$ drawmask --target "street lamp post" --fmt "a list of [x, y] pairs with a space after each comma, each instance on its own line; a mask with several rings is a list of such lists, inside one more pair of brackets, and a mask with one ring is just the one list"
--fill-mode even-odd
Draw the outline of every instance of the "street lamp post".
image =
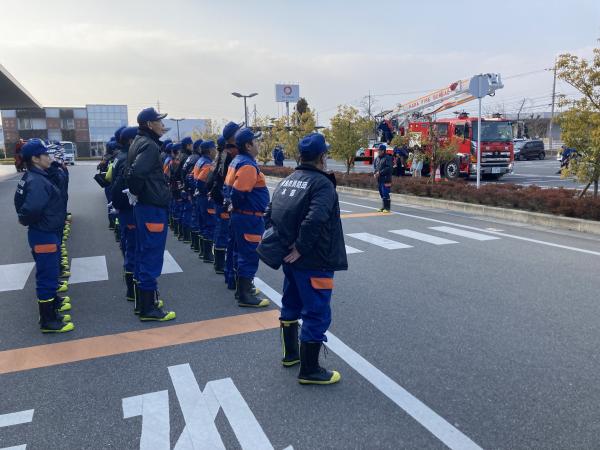
[[185, 120], [185, 118], [178, 119], [172, 118], [171, 120], [175, 121], [177, 126], [177, 140], [180, 141], [180, 133], [179, 122]]
[[244, 109], [245, 125], [248, 126], [248, 119], [247, 102], [247, 98], [251, 98], [259, 94], [257, 93], [253, 93], [248, 95], [244, 95], [237, 92], [233, 92], [232, 95], [238, 98], [243, 98], [244, 100]]

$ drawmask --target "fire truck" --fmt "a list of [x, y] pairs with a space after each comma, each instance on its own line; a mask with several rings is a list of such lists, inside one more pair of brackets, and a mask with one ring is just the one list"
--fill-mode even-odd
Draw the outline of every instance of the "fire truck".
[[[389, 143], [393, 134], [408, 135], [409, 148], [420, 147], [431, 136], [433, 127], [434, 134], [442, 146], [451, 141], [457, 146], [455, 159], [442, 165], [441, 170], [442, 175], [449, 179], [474, 176], [476, 173], [477, 159], [476, 145], [478, 132], [478, 117], [470, 117], [465, 113], [460, 113], [456, 118], [444, 118], [434, 119], [436, 113], [456, 107], [474, 99], [469, 90], [470, 79], [463, 79], [417, 99], [397, 106], [394, 110], [380, 114], [378, 128], [382, 134], [384, 143]], [[512, 122], [499, 117], [481, 119], [481, 174], [493, 179], [498, 179], [513, 170], [514, 156]], [[379, 142], [364, 149], [363, 154], [355, 159], [371, 165], [377, 153]], [[488, 74], [490, 81], [490, 95], [503, 86], [498, 74]], [[393, 154], [393, 148], [387, 144], [387, 154]], [[424, 168], [424, 175], [428, 172], [427, 163]], [[421, 149], [427, 154], [426, 147]]]

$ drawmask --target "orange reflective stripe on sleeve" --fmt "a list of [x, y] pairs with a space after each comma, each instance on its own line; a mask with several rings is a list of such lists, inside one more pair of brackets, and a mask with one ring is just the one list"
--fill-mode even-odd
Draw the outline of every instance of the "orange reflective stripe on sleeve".
[[164, 229], [164, 223], [145, 223], [147, 229], [151, 232], [162, 232]]
[[213, 215], [216, 213], [215, 209], [209, 208], [208, 210], [207, 208], [207, 213]]
[[130, 230], [136, 229], [136, 225], [132, 224], [127, 224], [127, 228]]
[[266, 187], [266, 180], [264, 175], [261, 171], [260, 173], [259, 171], [257, 181], [255, 187]]
[[221, 212], [223, 213], [220, 213], [220, 218], [226, 220], [230, 218], [230, 217], [229, 213], [225, 212]]
[[246, 165], [237, 170], [235, 176], [235, 180], [233, 184], [233, 188], [241, 192], [249, 192], [256, 186], [257, 180], [257, 171], [255, 167], [250, 165]]
[[210, 165], [207, 164], [201, 168], [199, 172], [198, 179], [201, 181], [206, 181], [210, 172]]
[[334, 285], [333, 280], [333, 278], [328, 278], [310, 277], [311, 285], [314, 289], [327, 290], [332, 290]]
[[58, 249], [56, 244], [39, 244], [34, 246], [34, 253], [40, 254], [51, 253], [57, 252]]
[[199, 178], [200, 168], [196, 165], [193, 170], [193, 178], [197, 180]]
[[232, 186], [235, 180], [235, 178], [236, 172], [234, 168], [230, 166], [228, 169], [227, 174], [225, 179], [224, 184], [228, 186]]
[[261, 239], [262, 236], [259, 234], [246, 234], [245, 232], [244, 237], [244, 239], [249, 242], [256, 243], [260, 243]]

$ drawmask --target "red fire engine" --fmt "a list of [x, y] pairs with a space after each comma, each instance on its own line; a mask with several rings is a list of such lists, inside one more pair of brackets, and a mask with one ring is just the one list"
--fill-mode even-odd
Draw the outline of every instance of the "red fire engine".
[[[408, 133], [409, 147], [421, 146], [421, 142], [430, 135], [430, 121], [422, 119], [424, 115], [432, 115], [475, 99], [469, 92], [469, 78], [453, 83], [447, 87], [401, 105], [383, 115], [380, 127], [402, 135]], [[456, 158], [441, 166], [441, 172], [446, 178], [468, 177], [476, 174], [477, 157], [476, 148], [478, 121], [476, 117], [470, 117], [462, 112], [455, 118], [443, 118], [432, 120], [435, 133], [441, 144], [452, 141], [457, 145]], [[481, 118], [481, 174], [497, 180], [507, 173], [512, 172], [514, 159], [512, 122], [501, 118]], [[371, 165], [377, 153], [378, 143], [364, 150], [364, 154], [355, 159]], [[490, 73], [491, 93], [502, 87], [500, 76]], [[393, 154], [393, 148], [388, 144], [386, 153]], [[424, 174], [428, 173], [427, 163], [424, 168]]]

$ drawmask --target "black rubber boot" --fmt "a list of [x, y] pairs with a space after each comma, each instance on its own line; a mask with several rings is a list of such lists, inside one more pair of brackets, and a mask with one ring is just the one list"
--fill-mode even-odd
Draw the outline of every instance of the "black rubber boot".
[[300, 362], [298, 335], [298, 320], [290, 321], [286, 321], [280, 320], [280, 326], [282, 347], [283, 353], [282, 362], [283, 366], [288, 367], [294, 366]]
[[390, 212], [391, 210], [391, 199], [385, 199], [383, 200], [384, 206], [384, 211], [382, 212]]
[[135, 315], [139, 315], [141, 310], [141, 299], [140, 292], [137, 280], [133, 279], [134, 289], [134, 313]]
[[243, 307], [265, 307], [270, 304], [269, 300], [265, 298], [260, 298], [254, 291], [253, 280], [250, 278], [238, 277], [238, 290], [237, 292], [239, 296], [238, 302], [238, 306]]
[[204, 237], [201, 235], [198, 236], [199, 256], [198, 254], [199, 259], [203, 259], [204, 255]]
[[172, 216], [169, 216], [169, 228], [172, 230], [174, 230], [174, 220]]
[[298, 377], [299, 384], [313, 384], [322, 385], [333, 384], [339, 382], [341, 377], [338, 371], [330, 371], [319, 366], [319, 355], [322, 344], [321, 342], [301, 342], [300, 347], [300, 371]]
[[187, 243], [190, 244], [191, 242], [191, 230], [189, 227], [185, 226], [184, 227], [184, 231], [183, 236], [184, 234], [183, 243]]
[[121, 233], [120, 226], [117, 219], [117, 222], [115, 223], [115, 227], [114, 231], [115, 235], [115, 240], [118, 244], [121, 240]]
[[126, 285], [126, 300], [134, 302], [135, 300], [135, 289], [133, 277], [133, 273], [129, 272], [125, 272], [124, 277], [124, 278]]
[[175, 312], [171, 311], [166, 312], [158, 307], [158, 291], [148, 291], [140, 290], [141, 304], [140, 321], [168, 321], [176, 318]]
[[226, 249], [222, 249], [214, 248], [214, 265], [215, 273], [218, 274], [224, 274], [225, 263], [226, 253]]
[[203, 242], [204, 249], [203, 256], [203, 262], [206, 263], [214, 263], [213, 246], [213, 241], [211, 240], [205, 239]]
[[191, 232], [191, 242], [190, 247], [192, 251], [196, 251], [196, 242], [197, 232], [193, 230]]
[[109, 224], [108, 228], [111, 230], [114, 230], [115, 228], [115, 216], [111, 214], [109, 215], [108, 216]]
[[64, 323], [61, 315], [60, 319], [55, 310], [55, 298], [47, 300], [38, 300], [40, 318], [39, 322], [42, 333], [61, 333], [71, 331], [75, 328], [72, 322]]
[[180, 230], [179, 226], [179, 222], [177, 219], [173, 219], [173, 226], [174, 236], [177, 237], [179, 236], [179, 230]]
[[[234, 296], [236, 300], [239, 300], [240, 296], [240, 292], [239, 287], [238, 278], [236, 275], [235, 280], [235, 285], [233, 289], [231, 290], [235, 289], [235, 293]], [[251, 291], [253, 295], [257, 296], [261, 294], [261, 292], [254, 284], [253, 279], [252, 282], [252, 287]]]
[[178, 223], [178, 234], [177, 236], [179, 241], [183, 241], [184, 239], [184, 227], [182, 222], [180, 220]]

